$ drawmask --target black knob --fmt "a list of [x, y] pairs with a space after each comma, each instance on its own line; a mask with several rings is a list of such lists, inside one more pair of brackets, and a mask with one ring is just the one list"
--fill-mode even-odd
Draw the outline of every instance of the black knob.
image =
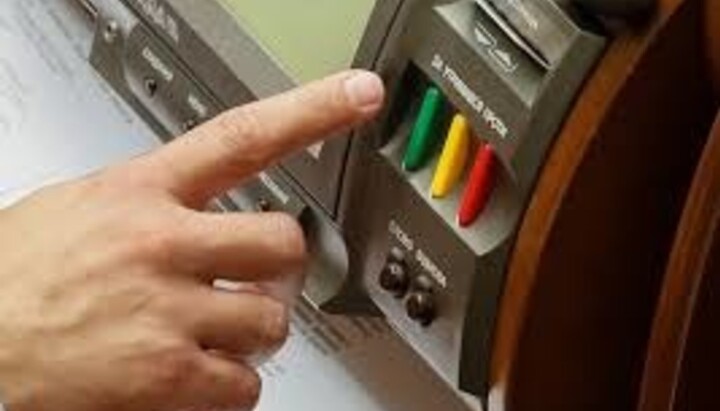
[[401, 298], [406, 295], [410, 286], [411, 279], [406, 266], [405, 263], [389, 261], [382, 270], [380, 277], [380, 285], [382, 289], [394, 294], [397, 298]]
[[437, 307], [434, 294], [430, 291], [412, 291], [409, 296], [406, 303], [406, 308], [408, 317], [426, 327], [432, 324], [437, 315]]

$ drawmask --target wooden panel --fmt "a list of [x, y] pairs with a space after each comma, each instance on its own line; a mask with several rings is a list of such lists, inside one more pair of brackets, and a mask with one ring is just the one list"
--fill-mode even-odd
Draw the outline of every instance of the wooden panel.
[[491, 410], [635, 410], [646, 346], [665, 267], [690, 182], [715, 111], [706, 66], [702, 1], [667, 0], [661, 2], [660, 11], [642, 27], [620, 33], [585, 89], [549, 157], [521, 229], [511, 263], [497, 327], [492, 369]]
[[706, 36], [708, 40], [708, 53], [713, 73], [716, 93], [720, 96], [720, 0], [705, 0], [706, 6]]
[[677, 410], [720, 410], [720, 393], [716, 390], [718, 379], [716, 375], [720, 368], [720, 114], [697, 173], [678, 233], [657, 313], [649, 349], [639, 410], [644, 411]]
[[682, 411], [707, 410], [720, 410], [720, 394], [718, 390], [718, 372], [720, 368], [720, 228], [715, 220], [714, 224], [716, 228], [712, 245], [707, 253], [706, 276], [700, 288], [700, 292], [688, 338], [681, 376], [674, 404], [675, 410]]

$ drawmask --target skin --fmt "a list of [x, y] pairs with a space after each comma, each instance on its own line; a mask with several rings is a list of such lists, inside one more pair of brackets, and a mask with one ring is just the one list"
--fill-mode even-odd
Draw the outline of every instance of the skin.
[[232, 110], [157, 151], [77, 181], [46, 188], [13, 207], [0, 212], [0, 397], [12, 411], [154, 411], [252, 409], [258, 400], [261, 382], [256, 372], [240, 359], [271, 353], [285, 341], [288, 331], [287, 304], [258, 288], [236, 292], [220, 291], [211, 286], [215, 279], [255, 283], [294, 281], [302, 272], [307, 251], [302, 230], [292, 218], [281, 214], [212, 214], [201, 211], [208, 200], [283, 157], [334, 132], [370, 119], [381, 107], [384, 93], [381, 81], [373, 74], [352, 70], [271, 99]]

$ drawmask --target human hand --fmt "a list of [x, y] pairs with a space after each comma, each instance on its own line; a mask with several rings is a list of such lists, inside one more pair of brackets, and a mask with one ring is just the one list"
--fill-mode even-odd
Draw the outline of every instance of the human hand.
[[0, 212], [0, 397], [11, 411], [165, 411], [252, 408], [259, 397], [260, 379], [251, 367], [235, 359], [269, 352], [283, 343], [288, 331], [288, 306], [261, 292], [228, 293], [211, 287], [219, 272], [224, 280], [240, 282], [264, 282], [284, 280], [302, 273], [306, 250], [302, 230], [292, 218], [281, 214], [216, 214], [201, 212], [208, 200], [281, 157], [336, 131], [371, 118], [383, 103], [383, 86], [376, 76], [357, 71], [344, 73], [277, 97], [230, 111], [153, 153], [78, 181], [47, 188], [15, 206]]

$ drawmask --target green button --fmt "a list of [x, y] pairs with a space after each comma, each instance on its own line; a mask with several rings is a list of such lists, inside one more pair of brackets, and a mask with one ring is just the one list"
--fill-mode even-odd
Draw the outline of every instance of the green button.
[[403, 168], [408, 171], [416, 171], [422, 167], [430, 159], [442, 136], [439, 129], [441, 124], [443, 107], [443, 98], [441, 92], [436, 87], [432, 87], [427, 90], [417, 119], [411, 134], [407, 149], [406, 150], [403, 162]]

